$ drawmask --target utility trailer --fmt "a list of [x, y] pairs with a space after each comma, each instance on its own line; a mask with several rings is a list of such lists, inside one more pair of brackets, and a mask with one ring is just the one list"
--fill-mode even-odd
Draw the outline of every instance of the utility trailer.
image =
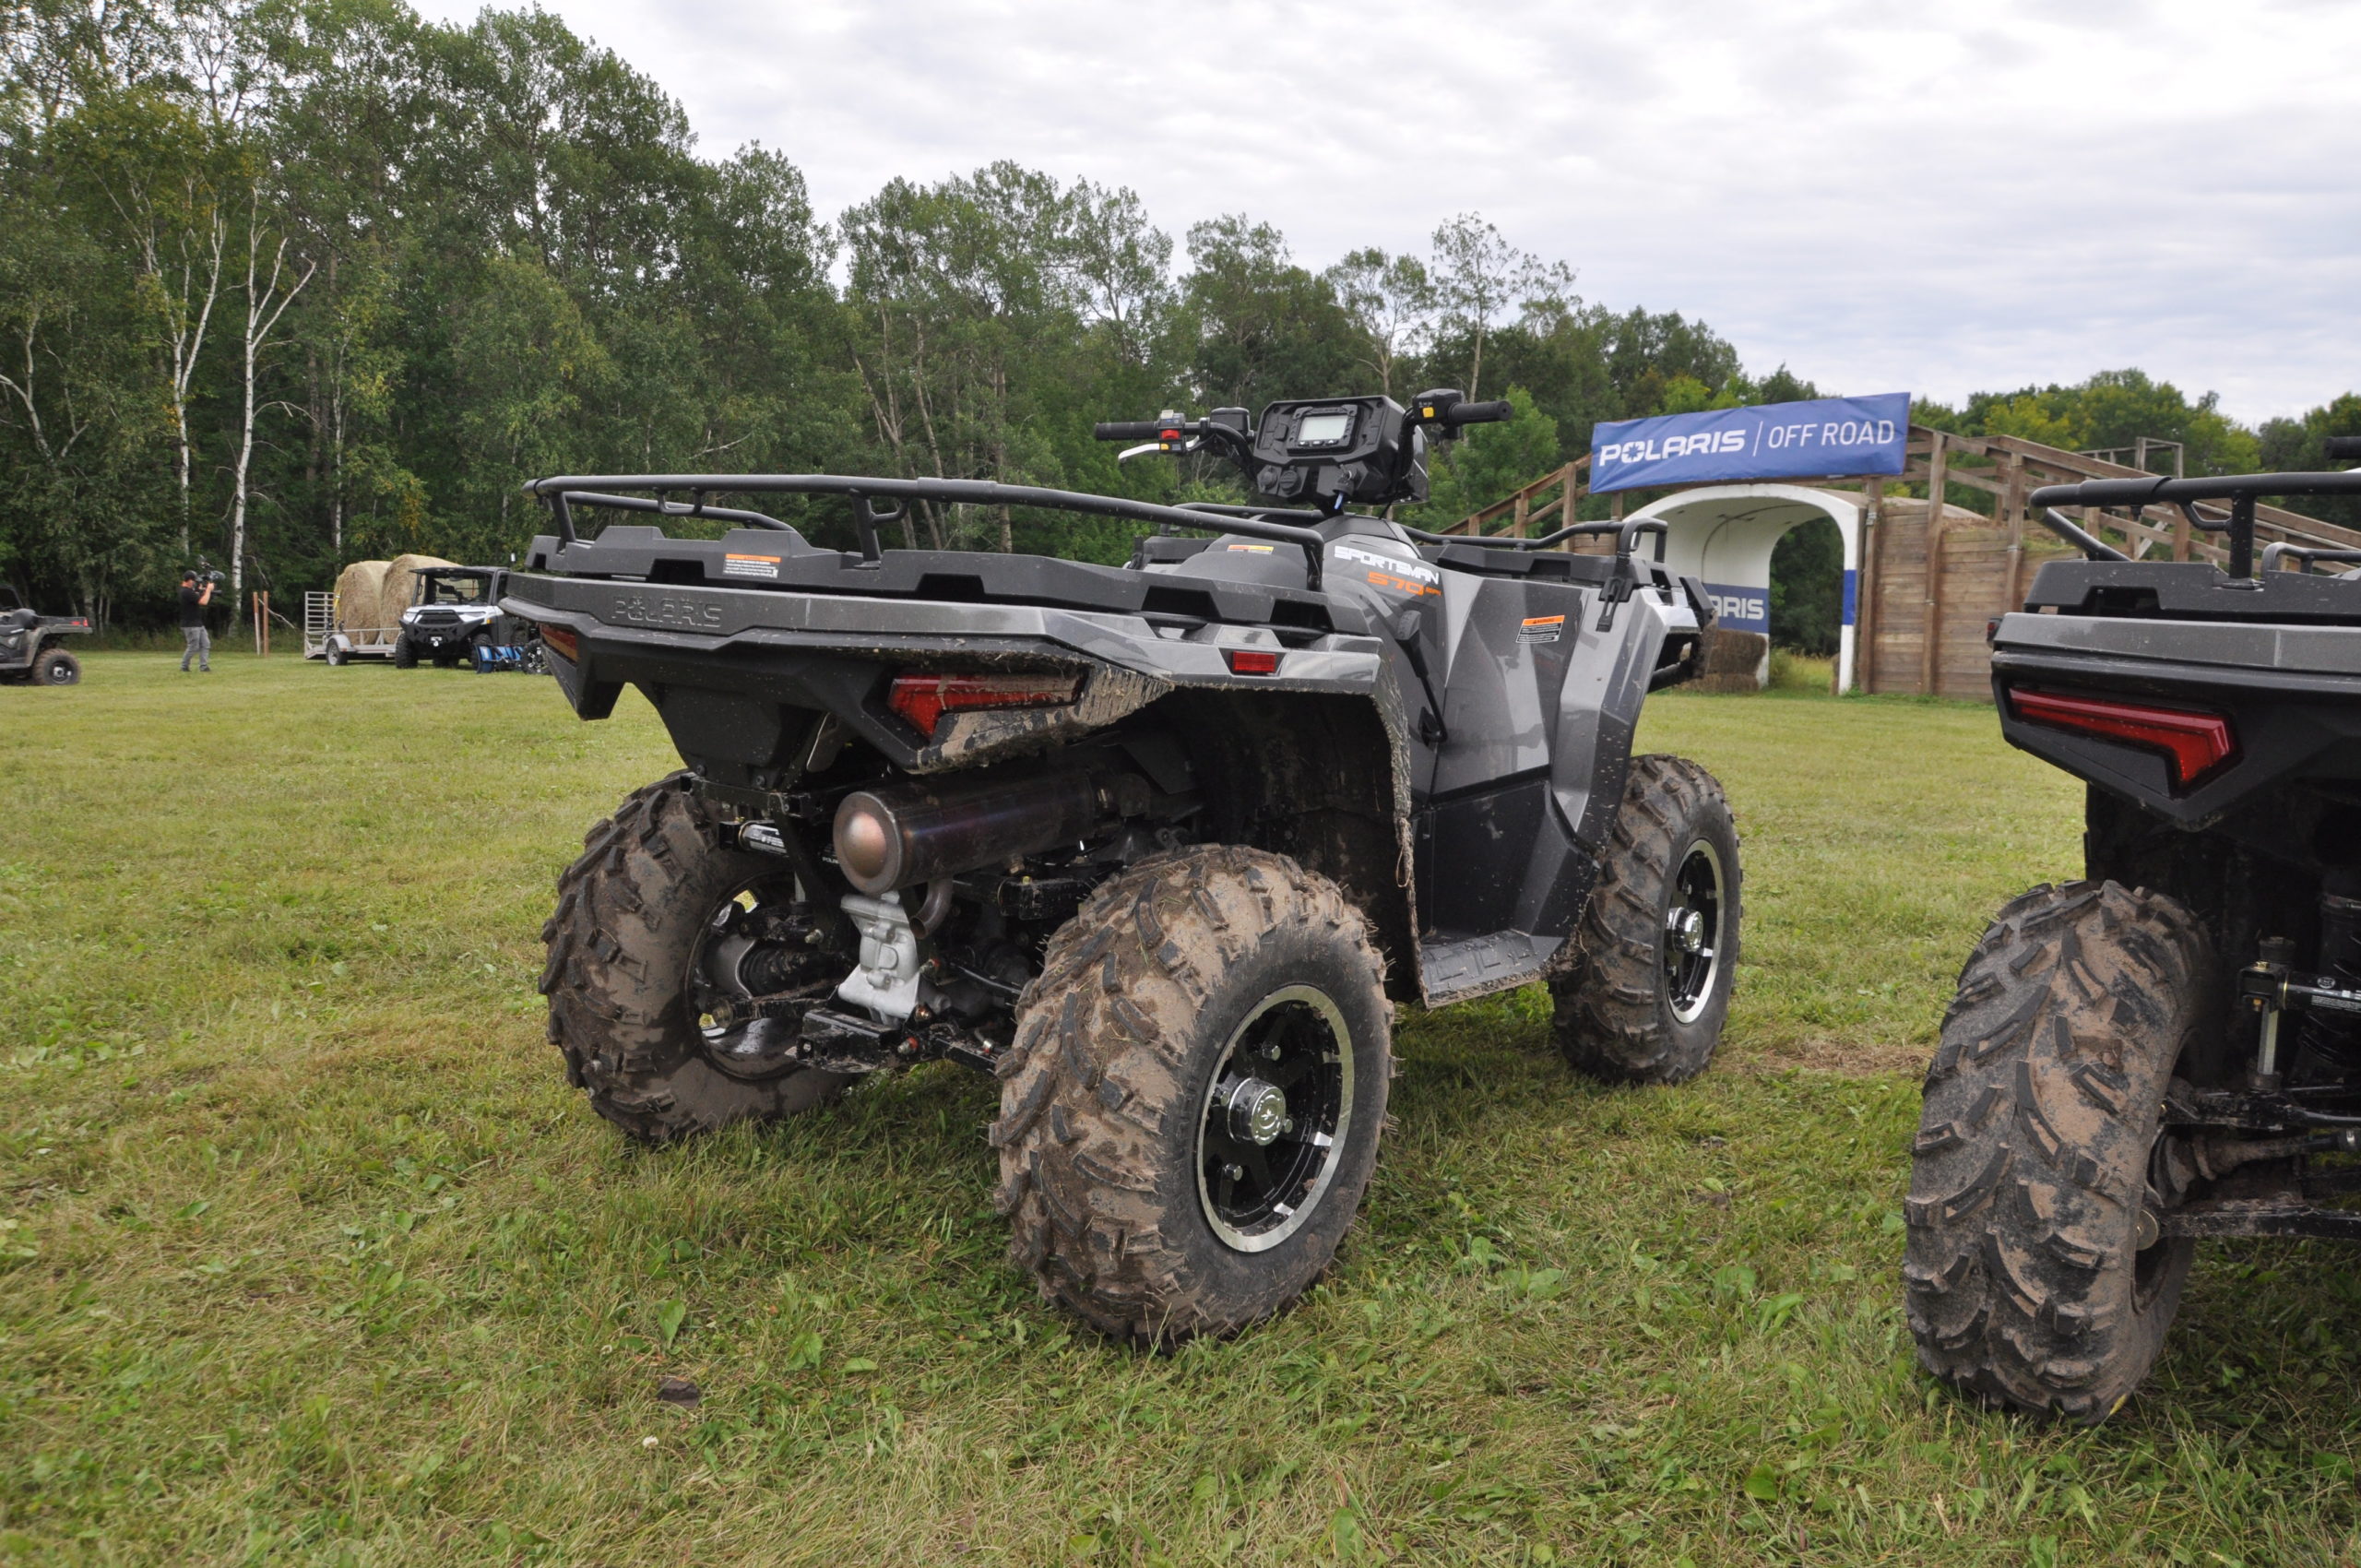
[[336, 667], [360, 658], [392, 659], [400, 640], [400, 626], [371, 627], [339, 626], [338, 623], [338, 595], [326, 591], [307, 591], [304, 597], [303, 653], [306, 659], [320, 659]]

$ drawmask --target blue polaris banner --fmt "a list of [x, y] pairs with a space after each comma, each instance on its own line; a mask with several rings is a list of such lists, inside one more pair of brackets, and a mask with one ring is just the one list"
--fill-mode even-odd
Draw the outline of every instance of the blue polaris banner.
[[1842, 475], [1899, 474], [1904, 471], [1909, 394], [1899, 393], [1859, 398], [1825, 399], [1714, 410], [1598, 424], [1595, 427], [1589, 488], [1594, 493], [1667, 484]]

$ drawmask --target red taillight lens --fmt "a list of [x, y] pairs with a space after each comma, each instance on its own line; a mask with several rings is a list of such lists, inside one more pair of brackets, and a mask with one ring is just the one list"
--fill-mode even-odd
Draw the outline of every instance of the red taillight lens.
[[2220, 714], [2014, 688], [2008, 694], [2015, 715], [2025, 721], [2114, 740], [2162, 753], [2167, 758], [2176, 790], [2190, 787], [2236, 755], [2236, 738], [2228, 718]]
[[962, 710], [1030, 707], [1059, 705], [1074, 701], [1080, 678], [1029, 674], [991, 675], [967, 674], [906, 674], [893, 678], [887, 706], [931, 740], [943, 714]]
[[1280, 656], [1276, 652], [1252, 649], [1232, 648], [1225, 650], [1227, 663], [1233, 673], [1257, 675], [1275, 674], [1277, 669]]
[[571, 663], [579, 663], [579, 644], [576, 633], [562, 626], [544, 624], [539, 628], [542, 642]]

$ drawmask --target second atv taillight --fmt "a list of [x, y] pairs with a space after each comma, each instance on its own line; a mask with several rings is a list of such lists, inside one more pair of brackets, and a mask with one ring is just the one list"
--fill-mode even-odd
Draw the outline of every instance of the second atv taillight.
[[1035, 674], [906, 674], [893, 678], [887, 707], [931, 740], [945, 713], [967, 710], [1020, 708], [1062, 705], [1074, 700], [1080, 677]]
[[2175, 790], [2186, 790], [2232, 759], [2236, 752], [2235, 733], [2226, 715], [2019, 688], [2008, 694], [2015, 716], [2028, 722], [2124, 742], [2163, 754], [2171, 771]]

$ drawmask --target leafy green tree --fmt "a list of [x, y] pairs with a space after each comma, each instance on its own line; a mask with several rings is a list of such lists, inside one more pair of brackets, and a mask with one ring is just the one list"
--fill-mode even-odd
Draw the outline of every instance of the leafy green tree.
[[1296, 265], [1278, 229], [1234, 215], [1197, 223], [1187, 233], [1192, 268], [1183, 280], [1180, 327], [1190, 346], [1189, 373], [1203, 406], [1260, 409], [1274, 400], [1347, 395], [1361, 390], [1363, 343], [1333, 283]]
[[1837, 652], [1842, 606], [1842, 536], [1835, 524], [1826, 517], [1816, 517], [1789, 530], [1774, 544], [1770, 569], [1769, 607], [1770, 636], [1774, 645], [1822, 658]]

